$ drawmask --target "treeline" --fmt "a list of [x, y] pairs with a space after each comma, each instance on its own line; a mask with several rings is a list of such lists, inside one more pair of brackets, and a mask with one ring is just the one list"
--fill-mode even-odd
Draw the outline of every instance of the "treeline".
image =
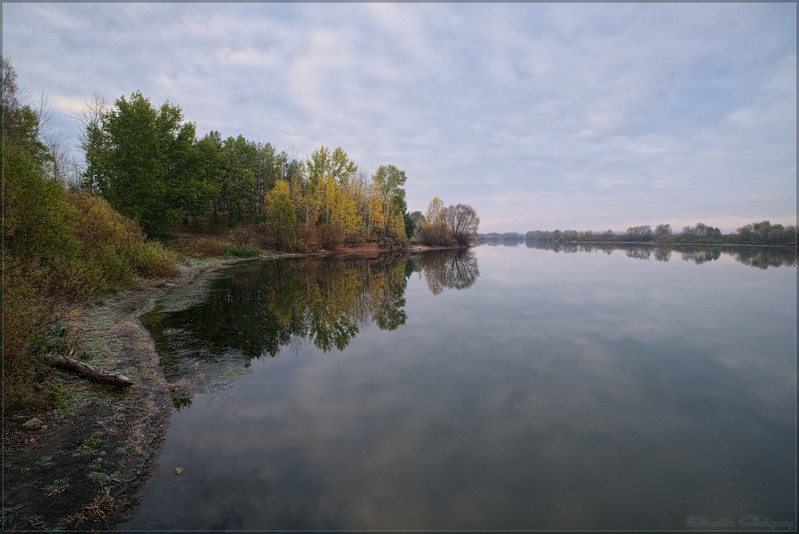
[[507, 232], [505, 233], [491, 232], [489, 233], [482, 233], [477, 235], [478, 242], [495, 242], [518, 241], [524, 241], [526, 236], [518, 232]]
[[289, 155], [271, 145], [254, 142], [241, 136], [223, 138], [217, 130], [197, 138], [194, 124], [185, 120], [179, 107], [166, 102], [156, 109], [142, 93], [134, 92], [129, 99], [121, 96], [110, 109], [99, 97], [87, 103], [81, 116], [86, 164], [82, 188], [106, 198], [114, 208], [138, 221], [149, 236], [164, 236], [175, 224], [200, 224], [211, 230], [241, 226], [255, 228], [262, 246], [285, 250], [308, 250], [320, 247], [332, 249], [340, 245], [354, 245], [371, 241], [387, 248], [406, 246], [418, 223], [428, 227], [448, 223], [453, 243], [461, 243], [460, 218], [453, 227], [447, 220], [413, 219], [407, 211], [405, 185], [407, 178], [405, 171], [392, 164], [382, 165], [371, 175], [361, 170], [342, 148], [319, 147], [306, 159]]
[[620, 243], [638, 242], [700, 244], [736, 244], [786, 246], [796, 246], [799, 229], [796, 225], [786, 226], [779, 224], [772, 225], [768, 220], [742, 226], [730, 234], [723, 234], [720, 229], [703, 223], [683, 227], [680, 232], [673, 232], [670, 224], [659, 224], [654, 229], [649, 225], [629, 227], [624, 234], [617, 234], [610, 230], [600, 232], [568, 230], [540, 231], [530, 231], [525, 234], [525, 240], [556, 243], [577, 242], [597, 242]]
[[157, 243], [148, 241], [136, 222], [114, 211], [105, 200], [88, 194], [68, 190], [58, 179], [58, 155], [46, 141], [40, 114], [24, 101], [24, 92], [18, 87], [15, 69], [3, 58], [2, 63], [2, 92], [3, 268], [3, 399], [5, 408], [47, 406], [57, 401], [58, 388], [47, 386], [45, 368], [39, 356], [48, 351], [60, 349], [59, 324], [53, 321], [61, 305], [83, 299], [134, 283], [138, 277], [159, 277], [175, 272], [176, 256]]

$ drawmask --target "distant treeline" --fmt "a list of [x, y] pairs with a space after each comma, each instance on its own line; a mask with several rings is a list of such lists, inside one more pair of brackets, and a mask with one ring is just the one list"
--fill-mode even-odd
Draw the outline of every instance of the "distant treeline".
[[644, 242], [667, 244], [673, 243], [694, 244], [731, 244], [754, 245], [796, 246], [799, 229], [796, 225], [786, 226], [779, 224], [772, 225], [768, 220], [745, 225], [730, 234], [723, 234], [720, 229], [699, 222], [694, 226], [684, 226], [680, 232], [673, 232], [670, 224], [659, 224], [654, 229], [649, 225], [645, 225], [630, 227], [622, 234], [611, 231], [600, 232], [569, 230], [539, 231], [530, 231], [525, 234], [525, 240], [532, 241], [556, 243], [583, 242], [615, 243]]
[[502, 233], [492, 232], [490, 233], [481, 233], [477, 235], [478, 242], [486, 242], [490, 241], [494, 242], [515, 241], [521, 241], [525, 240], [525, 236], [523, 234], [516, 232], [510, 232]]

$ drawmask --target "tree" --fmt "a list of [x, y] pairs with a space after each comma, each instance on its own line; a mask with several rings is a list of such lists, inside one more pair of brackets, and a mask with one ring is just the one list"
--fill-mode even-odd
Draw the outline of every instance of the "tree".
[[291, 200], [291, 193], [289, 184], [284, 180], [278, 180], [275, 185], [266, 195], [265, 203], [266, 205], [266, 226], [272, 237], [276, 248], [280, 249], [292, 245], [295, 235], [295, 229], [297, 222], [297, 210]]
[[476, 238], [480, 220], [475, 211], [471, 206], [462, 204], [447, 207], [444, 213], [445, 224], [452, 238], [458, 245], [467, 246]]
[[21, 94], [22, 90], [17, 83], [17, 76], [16, 71], [7, 57], [3, 56], [0, 59], [0, 105], [5, 119], [5, 115], [21, 108]]
[[446, 246], [452, 244], [452, 239], [447, 229], [444, 214], [445, 208], [442, 200], [435, 196], [428, 205], [427, 212], [424, 220], [420, 227], [420, 235], [423, 243], [430, 245], [441, 245]]
[[653, 232], [650, 225], [641, 225], [639, 226], [629, 227], [626, 232], [627, 236], [634, 240], [641, 241], [647, 240], [652, 238]]
[[[404, 225], [406, 237], [411, 238], [414, 236], [416, 229], [416, 220], [412, 216], [412, 214], [406, 212], [403, 216], [404, 221]], [[421, 212], [414, 212], [420, 214], [421, 216]]]
[[670, 224], [658, 224], [655, 229], [655, 237], [662, 237], [671, 235], [672, 232]]
[[99, 193], [98, 178], [101, 172], [103, 145], [105, 139], [102, 128], [104, 118], [108, 111], [108, 105], [106, 100], [100, 93], [92, 92], [90, 97], [85, 100], [80, 111], [73, 115], [80, 127], [80, 144], [85, 156], [85, 168], [83, 174], [83, 189], [92, 194]]
[[259, 148], [256, 165], [255, 176], [255, 193], [256, 197], [259, 201], [256, 207], [256, 218], [263, 217], [265, 208], [264, 201], [266, 193], [275, 185], [277, 181], [283, 178], [284, 160], [287, 157], [285, 152], [278, 153], [270, 143]]
[[183, 198], [194, 188], [196, 175], [191, 164], [191, 153], [195, 138], [194, 124], [184, 122], [181, 109], [166, 102], [158, 110], [139, 92], [134, 92], [130, 98], [120, 97], [113, 108], [102, 119], [103, 140], [98, 174], [96, 180], [99, 191], [118, 211], [137, 220], [149, 237], [162, 235], [167, 227], [176, 223], [185, 209]]
[[717, 241], [721, 239], [722, 235], [720, 229], [705, 224], [700, 222], [693, 227], [687, 226], [683, 227], [681, 234], [683, 238], [687, 238], [691, 241], [698, 241], [707, 242], [713, 240]]
[[[384, 223], [381, 233], [381, 242], [390, 238], [397, 240], [404, 241], [406, 234], [404, 218], [401, 225], [395, 224], [398, 216], [402, 218], [406, 210], [405, 191], [404, 186], [407, 179], [405, 172], [393, 165], [381, 165], [373, 175], [372, 180], [381, 203], [384, 216]], [[401, 227], [401, 231], [397, 230]]]
[[351, 160], [348, 155], [341, 147], [337, 147], [333, 152], [332, 157], [332, 164], [331, 173], [339, 185], [347, 185], [356, 175], [358, 168], [356, 164]]
[[205, 216], [210, 212], [221, 191], [221, 184], [223, 155], [221, 151], [221, 142], [217, 132], [211, 132], [195, 143], [190, 153], [190, 160], [188, 167], [194, 174], [191, 186], [184, 190], [179, 203], [183, 211], [183, 225], [188, 224], [188, 216]]
[[309, 184], [312, 191], [315, 191], [320, 182], [330, 176], [339, 184], [345, 184], [355, 177], [358, 169], [354, 162], [350, 160], [348, 155], [341, 147], [337, 147], [332, 153], [326, 146], [323, 146], [313, 152], [310, 158], [306, 162]]
[[240, 135], [235, 138], [229, 136], [222, 144], [223, 163], [222, 167], [223, 171], [220, 186], [220, 195], [217, 201], [217, 210], [227, 212], [228, 225], [232, 226], [236, 224], [256, 222], [258, 208], [256, 175], [258, 167], [259, 151], [258, 146]]
[[425, 218], [424, 214], [419, 210], [406, 214], [406, 233], [409, 238], [417, 234], [422, 225], [424, 224]]

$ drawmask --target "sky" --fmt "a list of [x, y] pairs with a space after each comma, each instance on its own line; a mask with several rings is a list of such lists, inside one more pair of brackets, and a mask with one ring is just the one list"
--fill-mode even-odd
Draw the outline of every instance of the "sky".
[[470, 203], [481, 218], [480, 232], [550, 229], [623, 230], [632, 225], [670, 223], [675, 230], [701, 221], [728, 231], [757, 220], [797, 224], [797, 45], [796, 4], [736, 3], [725, 4], [403, 3], [92, 4], [2, 3], [3, 52], [36, 102], [44, 94], [53, 110], [52, 130], [77, 146], [79, 129], [71, 117], [94, 91], [112, 102], [139, 89], [155, 106], [167, 101], [181, 108], [200, 136], [212, 130], [272, 145], [291, 154], [306, 156], [321, 146], [342, 147], [369, 174], [385, 163], [406, 170], [408, 210], [424, 210], [435, 195], [447, 204]]

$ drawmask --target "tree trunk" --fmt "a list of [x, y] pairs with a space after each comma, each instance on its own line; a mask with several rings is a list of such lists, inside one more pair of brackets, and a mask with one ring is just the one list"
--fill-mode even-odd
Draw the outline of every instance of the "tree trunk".
[[68, 356], [64, 356], [53, 354], [47, 354], [46, 359], [50, 366], [63, 368], [74, 372], [99, 383], [110, 384], [119, 387], [128, 387], [133, 385], [133, 381], [129, 378], [117, 373], [112, 373], [78, 360], [72, 357], [73, 352]]

